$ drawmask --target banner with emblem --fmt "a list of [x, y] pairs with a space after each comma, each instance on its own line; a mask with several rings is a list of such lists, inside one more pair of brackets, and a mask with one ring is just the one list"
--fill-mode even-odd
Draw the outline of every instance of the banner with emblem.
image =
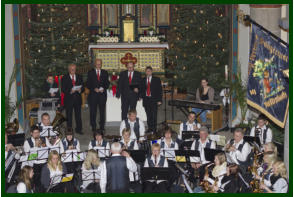
[[254, 108], [258, 110], [279, 126], [284, 128], [287, 117], [289, 102], [289, 75], [285, 74], [289, 72], [289, 48], [276, 40], [257, 26], [252, 23], [252, 29], [250, 49], [249, 64], [248, 89], [247, 92], [247, 103]]

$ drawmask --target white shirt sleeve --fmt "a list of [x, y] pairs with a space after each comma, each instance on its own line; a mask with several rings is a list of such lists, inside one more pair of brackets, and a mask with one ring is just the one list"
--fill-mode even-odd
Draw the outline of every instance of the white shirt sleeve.
[[241, 152], [238, 150], [237, 150], [233, 153], [235, 153], [236, 160], [237, 159], [243, 162], [246, 161], [247, 157], [251, 151], [251, 149], [250, 145], [246, 142], [243, 147], [242, 150], [242, 152]]
[[30, 151], [30, 146], [28, 142], [28, 141], [27, 139], [24, 143], [23, 148], [24, 146], [24, 152], [27, 153]]
[[273, 192], [276, 193], [287, 193], [288, 189], [288, 183], [284, 180], [286, 179], [280, 178], [280, 180], [279, 178], [273, 186]]
[[181, 141], [182, 137], [183, 125], [183, 123], [181, 123], [180, 126], [179, 134], [178, 135], [178, 139], [180, 139]]
[[147, 157], [145, 160], [144, 167], [149, 167], [148, 161]]
[[111, 143], [107, 142], [106, 149], [106, 156], [110, 156], [110, 144]]
[[212, 141], [211, 145], [211, 149], [216, 149], [216, 142], [214, 141]]
[[26, 189], [26, 185], [22, 182], [19, 182], [21, 183], [18, 183], [16, 190], [17, 190], [17, 193], [27, 193]]
[[179, 150], [178, 143], [177, 142], [173, 142], [175, 143], [175, 147], [174, 150]]
[[194, 140], [191, 146], [191, 150], [195, 150], [195, 146], [196, 140]]
[[122, 136], [122, 132], [125, 127], [126, 129], [125, 121], [123, 120], [120, 125], [120, 136]]
[[[140, 136], [144, 136], [145, 134], [145, 126], [143, 122], [144, 121], [139, 120], [139, 125], [140, 129], [139, 134], [140, 132]], [[144, 140], [144, 137], [140, 137], [139, 140]]]
[[136, 172], [137, 170], [137, 166], [135, 162], [131, 157], [127, 157], [126, 159], [127, 163], [127, 168], [128, 168], [130, 172]]
[[79, 140], [77, 140], [77, 144], [76, 148], [78, 152], [82, 151], [80, 149], [80, 144]]
[[255, 127], [254, 127], [251, 129], [250, 136], [254, 137], [255, 135]]
[[272, 131], [269, 127], [267, 131], [267, 132], [266, 136], [267, 134], [266, 141], [264, 142], [269, 143], [267, 142], [272, 142]]
[[91, 140], [88, 147], [88, 150], [93, 149], [91, 142]]
[[106, 166], [106, 162], [103, 162], [101, 169], [101, 176], [100, 183], [101, 193], [106, 193], [107, 176]]
[[168, 162], [166, 158], [164, 159], [164, 163], [165, 164], [162, 166], [167, 168], [168, 166]]
[[139, 150], [138, 144], [136, 140], [134, 143], [134, 150]]

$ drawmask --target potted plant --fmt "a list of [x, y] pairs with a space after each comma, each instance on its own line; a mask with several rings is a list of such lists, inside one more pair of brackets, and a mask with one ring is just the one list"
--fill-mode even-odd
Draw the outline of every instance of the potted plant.
[[155, 31], [154, 27], [150, 26], [148, 29], [148, 32], [150, 36], [154, 36], [153, 35]]
[[110, 34], [110, 30], [107, 26], [104, 30], [104, 32], [105, 36], [109, 36]]

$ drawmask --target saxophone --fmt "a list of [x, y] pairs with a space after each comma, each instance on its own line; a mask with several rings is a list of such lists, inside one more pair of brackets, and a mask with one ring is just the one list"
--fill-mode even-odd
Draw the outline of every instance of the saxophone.
[[[260, 183], [264, 182], [264, 174], [263, 172], [262, 179], [260, 182], [257, 178], [254, 178], [250, 183], [251, 189], [252, 187], [252, 192], [255, 193], [263, 193], [263, 189], [260, 188]], [[260, 155], [256, 152], [255, 151], [253, 165], [249, 167], [249, 171], [253, 174], [256, 175], [258, 174], [257, 170], [258, 166], [258, 159]]]
[[[204, 181], [200, 182], [200, 186], [202, 186], [204, 191], [207, 193], [214, 193], [212, 186], [211, 188], [209, 182], [206, 180], [202, 180]], [[209, 176], [208, 169], [209, 166], [213, 165], [213, 163], [211, 164], [206, 166], [205, 169], [205, 175], [203, 176]]]

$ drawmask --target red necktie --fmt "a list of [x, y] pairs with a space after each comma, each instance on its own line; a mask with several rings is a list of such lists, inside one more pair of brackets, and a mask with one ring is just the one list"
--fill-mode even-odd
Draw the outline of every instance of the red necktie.
[[129, 75], [129, 84], [131, 84], [132, 78], [132, 72], [130, 72]]
[[75, 82], [74, 75], [72, 75], [72, 85], [75, 86]]
[[149, 98], [150, 94], [150, 81], [148, 76], [147, 80], [148, 78], [147, 83], [147, 95]]
[[97, 72], [97, 77], [98, 81], [100, 81], [100, 77], [99, 70]]

